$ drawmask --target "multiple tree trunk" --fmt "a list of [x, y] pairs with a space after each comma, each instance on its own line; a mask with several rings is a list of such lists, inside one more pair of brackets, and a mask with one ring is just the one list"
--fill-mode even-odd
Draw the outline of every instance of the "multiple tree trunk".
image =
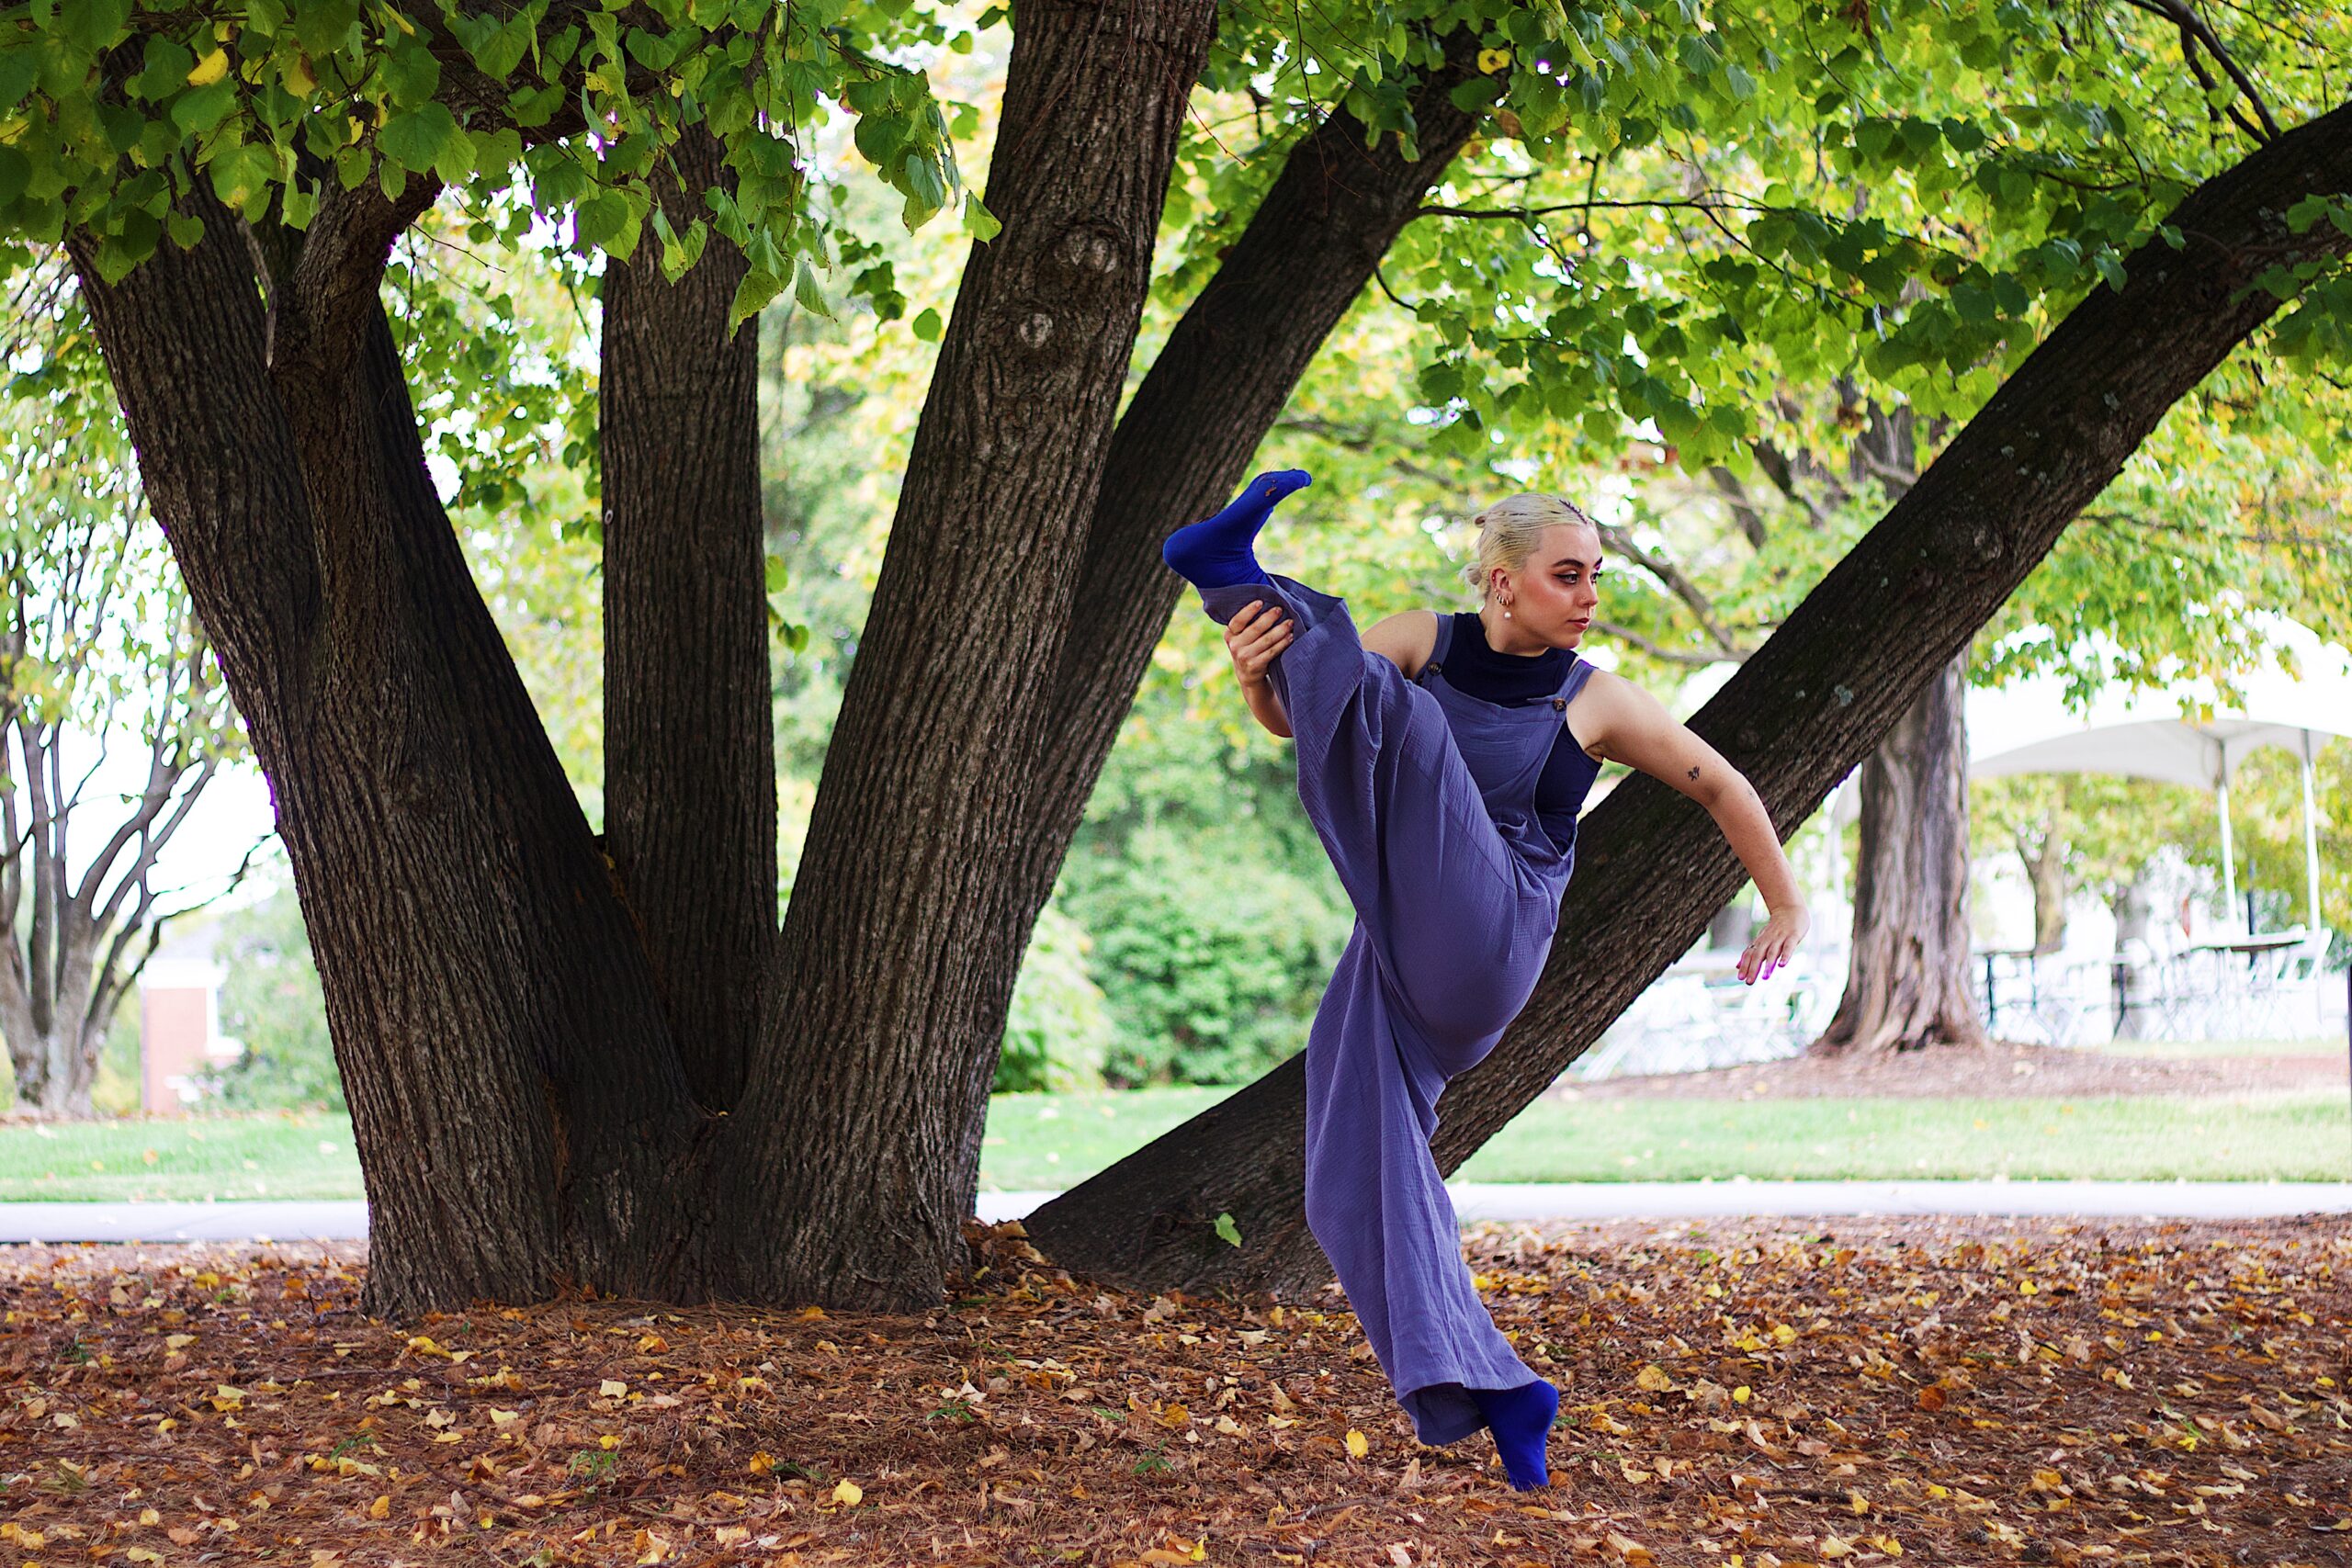
[[[2344, 235], [2290, 235], [2280, 214], [2304, 193], [2352, 189], [2352, 105], [2292, 130], [2194, 191], [2170, 217], [2190, 243], [2180, 253], [2157, 239], [2129, 258], [2126, 290], [2098, 289], [2071, 313], [1866, 536], [1690, 723], [1756, 784], [1783, 834], [1801, 823], [1917, 701], [2169, 408], [2274, 311], [2278, 300], [2251, 280], [2283, 259], [2343, 254]], [[1449, 1088], [1434, 1147], [1441, 1169], [1450, 1172], [1544, 1089], [1695, 938], [1744, 876], [1703, 813], [1655, 781], [1635, 777], [1612, 793], [1582, 823], [1578, 866], [1544, 980], [1490, 1058]], [[1303, 1219], [1304, 1071], [1296, 1059], [1033, 1214], [1030, 1234], [1065, 1267], [1140, 1289], [1308, 1289], [1329, 1276]], [[1242, 1235], [1238, 1248], [1216, 1234], [1220, 1214]]]
[[[610, 428], [616, 789], [625, 796], [605, 847], [590, 835], [426, 479], [415, 420], [377, 292], [389, 243], [435, 194], [333, 188], [302, 235], [242, 225], [201, 191], [186, 200], [206, 232], [109, 286], [78, 238], [74, 257], [163, 522], [274, 786], [352, 1107], [372, 1210], [371, 1311], [539, 1297], [568, 1283], [673, 1301], [719, 1294], [890, 1308], [934, 1300], [973, 1200], [986, 1090], [1023, 942], [1176, 590], [1155, 561], [1165, 527], [1223, 499], [1318, 344], [1469, 130], [1442, 91], [1473, 67], [1460, 47], [1424, 90], [1419, 158], [1336, 116], [1296, 146], [1261, 212], [1114, 428], [1181, 119], [1215, 22], [1208, 0], [1041, 0], [1020, 10], [988, 201], [1004, 229], [971, 255], [943, 346], [785, 925], [763, 970], [756, 895], [774, 847], [758, 817], [766, 699], [749, 654], [759, 522], [744, 486], [741, 344], [711, 318], [724, 267], [668, 286], [638, 266], [613, 279], [609, 415], [708, 458], [695, 517], [661, 491], [639, 433]], [[1763, 786], [1785, 830], [1870, 749], [2178, 394], [2268, 313], [2269, 299], [2229, 299], [2251, 265], [2233, 246], [2326, 252], [2333, 231], [2290, 241], [2275, 215], [2301, 192], [2352, 184], [2342, 114], [2290, 135], [2192, 199], [2177, 220], [2198, 244], [2086, 306], [1697, 722]], [[1695, 807], [1637, 781], [1597, 811], [1554, 971], [1504, 1051], [1450, 1094], [1439, 1155], [1449, 1169], [1529, 1099], [1705, 923], [1740, 875]], [[1317, 1269], [1297, 1208], [1301, 1108], [1295, 1063], [1047, 1212], [1049, 1243], [1065, 1261], [1116, 1277], [1184, 1283], [1303, 1280]], [[1214, 1236], [1221, 1210], [1241, 1224], [1240, 1250]], [[709, 333], [685, 355], [663, 333]]]

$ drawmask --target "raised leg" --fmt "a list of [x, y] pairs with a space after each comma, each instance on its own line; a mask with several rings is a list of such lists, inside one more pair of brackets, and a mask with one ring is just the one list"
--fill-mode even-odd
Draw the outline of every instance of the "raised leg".
[[1269, 670], [1295, 735], [1300, 798], [1367, 933], [1381, 971], [1432, 1065], [1448, 1077], [1476, 1064], [1526, 1000], [1547, 953], [1557, 907], [1550, 888], [1519, 862], [1498, 833], [1434, 695], [1407, 680], [1393, 661], [1363, 648], [1344, 604], [1286, 577], [1204, 590], [1204, 608], [1222, 624], [1255, 600], [1279, 599], [1298, 623], [1299, 634]]

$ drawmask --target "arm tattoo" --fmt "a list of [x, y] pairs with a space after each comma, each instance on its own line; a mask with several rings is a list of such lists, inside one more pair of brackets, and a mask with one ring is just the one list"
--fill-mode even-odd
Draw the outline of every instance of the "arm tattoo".
[[1694, 766], [1689, 770], [1688, 776], [1690, 780], [1695, 781], [1700, 777], [1700, 769]]

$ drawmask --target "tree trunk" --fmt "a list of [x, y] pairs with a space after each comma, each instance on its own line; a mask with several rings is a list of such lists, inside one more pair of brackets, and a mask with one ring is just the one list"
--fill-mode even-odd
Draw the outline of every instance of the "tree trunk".
[[684, 1175], [700, 1127], [658, 1008], [644, 953], [432, 488], [392, 338], [375, 293], [391, 238], [423, 204], [388, 210], [369, 185], [347, 196], [330, 190], [299, 250], [269, 282], [266, 316], [250, 248], [235, 218], [200, 191], [187, 201], [205, 233], [191, 251], [166, 245], [119, 284], [106, 284], [78, 235], [74, 261], [137, 446], [145, 485], [269, 778], [314, 949], [366, 1177], [371, 1229], [368, 1310], [397, 1314], [483, 1299], [536, 1300], [571, 1281], [614, 1292], [693, 1297], [707, 1286]]
[[2057, 953], [2064, 949], [2067, 929], [2064, 818], [2063, 806], [2053, 805], [2046, 812], [2039, 842], [2030, 845], [2020, 837], [2018, 849], [2026, 869], [2034, 901], [2034, 952], [2038, 956]]
[[1815, 1050], [1905, 1050], [1942, 1043], [1983, 1044], [1984, 1036], [1969, 983], [1968, 855], [1965, 777], [1966, 740], [1963, 710], [1966, 657], [1964, 651], [1935, 676], [1860, 769], [1860, 836], [1849, 981], [1837, 1013]]
[[[2182, 253], [2154, 240], [2131, 257], [2125, 290], [2098, 289], [2072, 312], [1877, 525], [1691, 723], [1757, 784], [1783, 836], [1804, 819], [1956, 657], [2169, 408], [2274, 311], [2278, 301], [2251, 280], [2269, 265], [2342, 255], [2348, 243], [2328, 224], [2291, 236], [2280, 215], [2302, 195], [2352, 189], [2352, 105], [2281, 135], [2190, 195], [2171, 219], [2192, 240]], [[1702, 810], [1655, 781], [1636, 776], [1611, 794], [1583, 823], [1579, 867], [1544, 980], [1493, 1055], [1446, 1092], [1433, 1153], [1449, 1173], [1544, 1089], [1702, 931], [1745, 875]], [[1303, 1217], [1304, 1068], [1297, 1058], [1030, 1216], [1030, 1234], [1065, 1267], [1140, 1289], [1302, 1290], [1329, 1279]], [[1228, 1213], [1244, 1245], [1227, 1246], [1215, 1227]]]
[[[599, 412], [603, 465], [605, 845], [645, 945], [689, 1083], [702, 1105], [725, 1111], [740, 1098], [761, 1021], [760, 1001], [776, 931], [776, 810], [763, 517], [757, 449], [756, 321], [728, 333], [727, 313], [748, 265], [739, 249], [717, 238], [674, 287], [660, 272], [660, 246], [649, 239], [629, 264], [611, 264], [605, 274]], [[662, 179], [661, 200], [681, 234], [703, 209], [704, 190], [730, 183], [716, 138], [695, 126], [673, 149], [684, 186]]]
[[2112, 976], [2114, 1016], [2113, 1038], [2132, 1040], [2143, 1038], [2152, 1021], [2151, 979], [2147, 937], [2153, 913], [2148, 866], [2143, 865], [2128, 880], [2111, 886], [2109, 901], [2116, 926]]
[[987, 203], [1003, 228], [971, 251], [910, 453], [888, 552], [831, 744], [781, 942], [775, 1017], [731, 1128], [729, 1194], [741, 1195], [735, 1219], [758, 1243], [745, 1261], [753, 1294], [881, 1308], [930, 1301], [963, 1252], [960, 1224], [972, 1211], [986, 1102], [1018, 960], [1002, 935], [1014, 917], [1003, 868], [1020, 838], [1021, 773], [1048, 719], [1069, 606], [1144, 299], [1180, 128], [1215, 28], [1210, 0], [1040, 1], [1019, 7]]

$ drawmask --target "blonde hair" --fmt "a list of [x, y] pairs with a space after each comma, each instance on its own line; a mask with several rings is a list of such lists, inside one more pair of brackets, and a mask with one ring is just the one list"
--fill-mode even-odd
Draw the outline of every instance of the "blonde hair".
[[1476, 531], [1473, 559], [1463, 568], [1465, 581], [1484, 596], [1490, 592], [1491, 572], [1498, 568], [1510, 572], [1520, 570], [1535, 548], [1544, 529], [1564, 525], [1597, 527], [1587, 514], [1560, 496], [1543, 492], [1521, 492], [1498, 501], [1475, 515], [1470, 522]]

